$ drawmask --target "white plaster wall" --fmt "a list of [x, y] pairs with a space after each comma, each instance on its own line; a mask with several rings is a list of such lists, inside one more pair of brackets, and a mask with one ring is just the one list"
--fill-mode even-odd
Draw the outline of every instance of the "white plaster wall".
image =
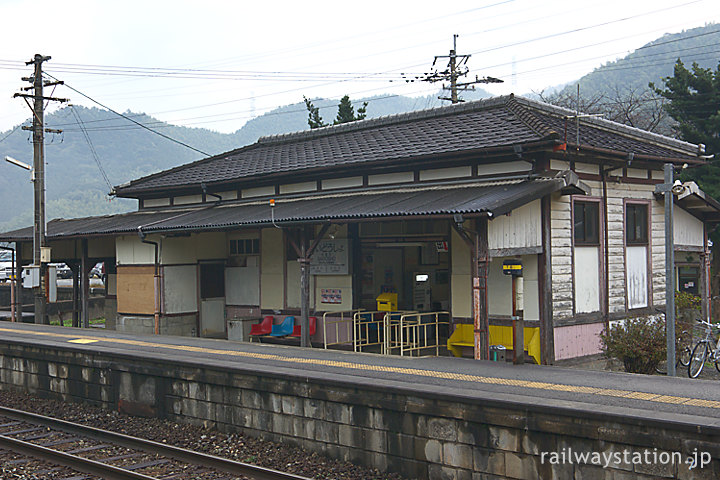
[[380, 185], [409, 182], [412, 182], [414, 178], [414, 174], [410, 171], [411, 172], [402, 172], [385, 174], [371, 175], [368, 178], [368, 185]]
[[149, 208], [162, 206], [166, 206], [170, 205], [170, 199], [168, 198], [160, 198], [158, 199], [147, 199], [143, 200], [143, 207], [145, 208]]
[[452, 228], [450, 238], [450, 251], [451, 273], [450, 283], [451, 291], [451, 312], [454, 317], [470, 318], [472, 314], [471, 256], [471, 251], [463, 239]]
[[677, 245], [702, 247], [704, 242], [703, 225], [701, 221], [676, 205], [675, 204], [673, 210], [674, 244]]
[[507, 162], [486, 164], [478, 164], [478, 175], [482, 176], [504, 174], [528, 171], [532, 168], [531, 163], [519, 160]]
[[[142, 243], [135, 234], [130, 236], [121, 236], [116, 238], [116, 257], [118, 265], [150, 265], [154, 264], [154, 245]], [[159, 235], [150, 235], [146, 238], [151, 241], [159, 242], [161, 239]]]
[[541, 221], [541, 204], [539, 199], [514, 210], [509, 215], [505, 215], [492, 219], [488, 225], [488, 241], [490, 249], [507, 248], [534, 247], [542, 245]]
[[284, 279], [285, 251], [282, 230], [274, 228], [262, 229], [261, 236], [261, 277], [260, 281], [261, 299], [261, 308], [268, 309], [280, 309], [284, 308], [284, 299], [285, 295], [284, 288], [285, 283]]
[[267, 196], [274, 195], [275, 191], [275, 186], [265, 186], [261, 187], [243, 189], [241, 192], [241, 198], [247, 198], [263, 196]]
[[180, 205], [191, 204], [202, 203], [203, 201], [202, 195], [190, 195], [186, 196], [182, 196], [174, 197], [173, 201], [174, 205]]
[[286, 272], [286, 304], [287, 308], [300, 308], [301, 306], [300, 269], [300, 265], [297, 260], [287, 261]]
[[197, 263], [197, 257], [196, 253], [197, 247], [197, 236], [189, 236], [187, 237], [170, 237], [162, 239], [161, 258], [161, 263], [169, 265], [187, 263]]
[[472, 172], [471, 166], [463, 166], [457, 167], [439, 169], [423, 170], [419, 171], [419, 179], [422, 181], [436, 180], [467, 177], [471, 176]]
[[348, 188], [362, 186], [363, 182], [363, 177], [359, 176], [355, 177], [348, 177], [344, 178], [330, 179], [322, 180], [322, 189], [331, 189]]
[[171, 314], [197, 312], [197, 265], [183, 265], [181, 266], [166, 266], [162, 268], [163, 301], [164, 299], [163, 312]]
[[317, 190], [317, 182], [312, 181], [310, 182], [306, 182], [291, 184], [280, 185], [279, 190], [280, 194], [285, 194], [292, 193], [313, 191]]
[[[319, 275], [313, 277], [315, 281], [315, 292], [314, 299], [315, 309], [322, 311], [342, 311], [351, 310], [353, 305], [352, 286], [352, 275]], [[321, 303], [321, 289], [341, 289], [342, 303], [338, 304], [329, 304]]]
[[[503, 261], [508, 258], [518, 259], [516, 257], [493, 257], [489, 265], [488, 280], [488, 309], [490, 315], [512, 315], [512, 276], [506, 275], [502, 272]], [[539, 320], [538, 264], [536, 255], [520, 256], [523, 267], [523, 296], [524, 320]]]
[[226, 283], [226, 304], [231, 305], [246, 305], [255, 306], [260, 304], [260, 276], [259, 257], [252, 256], [248, 258], [248, 266], [244, 267], [229, 267], [225, 269]]
[[597, 175], [600, 173], [599, 169], [599, 165], [595, 164], [579, 163], [575, 163], [575, 171], [578, 173], [594, 174]]

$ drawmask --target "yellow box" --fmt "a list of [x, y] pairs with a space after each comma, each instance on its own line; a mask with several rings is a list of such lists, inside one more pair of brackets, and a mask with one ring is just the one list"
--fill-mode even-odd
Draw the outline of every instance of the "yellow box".
[[398, 293], [382, 293], [376, 298], [378, 311], [397, 311], [397, 301]]

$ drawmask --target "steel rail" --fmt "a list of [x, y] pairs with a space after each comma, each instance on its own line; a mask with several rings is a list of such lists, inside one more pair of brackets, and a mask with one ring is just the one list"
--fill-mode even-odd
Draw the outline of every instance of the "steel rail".
[[[279, 471], [259, 466], [231, 460], [216, 456], [193, 451], [165, 444], [79, 424], [6, 407], [0, 406], [0, 416], [52, 428], [76, 435], [85, 436], [99, 441], [110, 442], [126, 448], [138, 450], [189, 463], [216, 469], [228, 473], [247, 476], [255, 480], [310, 480], [309, 478]], [[133, 478], [151, 479], [151, 477], [122, 477], [122, 480]]]
[[108, 464], [77, 456], [61, 451], [52, 449], [35, 444], [12, 438], [4, 435], [0, 435], [0, 448], [11, 451], [40, 460], [44, 460], [56, 464], [71, 468], [73, 470], [97, 476], [106, 480], [158, 480], [158, 479]]

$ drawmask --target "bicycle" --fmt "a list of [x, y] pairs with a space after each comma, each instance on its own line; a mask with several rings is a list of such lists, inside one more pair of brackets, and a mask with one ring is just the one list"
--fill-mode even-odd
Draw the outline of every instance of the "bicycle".
[[720, 324], [713, 324], [708, 321], [698, 320], [698, 323], [705, 325], [705, 334], [704, 338], [700, 339], [693, 349], [688, 367], [688, 374], [690, 378], [697, 378], [701, 372], [707, 360], [714, 362], [716, 368], [720, 373], [720, 344], [716, 343], [715, 339], [712, 334], [712, 327], [720, 329]]
[[[678, 366], [686, 367], [689, 366], [692, 355], [692, 350], [689, 344], [682, 347], [678, 347], [676, 351], [676, 361], [675, 365], [677, 369]], [[663, 360], [656, 368], [656, 373], [663, 374], [663, 375], [667, 374], [667, 362]]]

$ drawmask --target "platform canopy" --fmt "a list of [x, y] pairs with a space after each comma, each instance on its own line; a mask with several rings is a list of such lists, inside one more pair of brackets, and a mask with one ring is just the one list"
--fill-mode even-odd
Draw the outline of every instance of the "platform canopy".
[[[325, 194], [280, 199], [271, 207], [268, 200], [232, 202], [192, 208], [166, 208], [162, 210], [144, 210], [123, 214], [73, 219], [56, 219], [47, 224], [47, 238], [52, 239], [97, 236], [111, 236], [136, 233], [140, 227], [144, 233], [222, 230], [273, 225], [287, 226], [304, 223], [349, 222], [387, 218], [451, 218], [455, 215], [496, 217], [532, 201], [555, 192], [585, 194], [590, 190], [569, 170], [551, 178], [541, 177], [509, 181], [479, 182], [448, 186], [367, 190], [362, 192]], [[0, 234], [0, 241], [32, 241], [32, 227]]]

